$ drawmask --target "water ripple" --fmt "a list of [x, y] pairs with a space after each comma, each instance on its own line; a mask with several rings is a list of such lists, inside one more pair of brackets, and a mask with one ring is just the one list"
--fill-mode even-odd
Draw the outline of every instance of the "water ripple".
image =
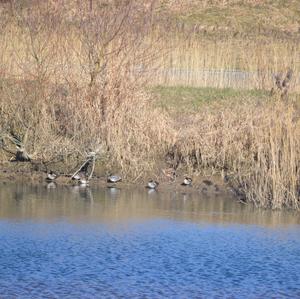
[[232, 225], [225, 227], [218, 225], [201, 225], [173, 220], [157, 219], [150, 221], [138, 222], [134, 221], [128, 225], [126, 229], [110, 229], [104, 225], [81, 224], [76, 225], [65, 222], [49, 223], [25, 221], [15, 224], [5, 221], [0, 221], [0, 282], [1, 298], [167, 298], [277, 298], [300, 297], [300, 245], [299, 228], [289, 229], [282, 232], [254, 226]]
[[[185, 200], [177, 194], [155, 192], [155, 196], [149, 196], [145, 190], [118, 190], [117, 196], [106, 189], [90, 190], [88, 199], [65, 188], [58, 187], [50, 191], [45, 188], [31, 188], [27, 186], [1, 186], [0, 191], [0, 298], [68, 298], [73, 299], [84, 298], [300, 298], [300, 236], [299, 215], [291, 213], [254, 210], [227, 199], [217, 198], [201, 198], [196, 194]], [[12, 195], [15, 187], [22, 196], [22, 200], [16, 201]]]

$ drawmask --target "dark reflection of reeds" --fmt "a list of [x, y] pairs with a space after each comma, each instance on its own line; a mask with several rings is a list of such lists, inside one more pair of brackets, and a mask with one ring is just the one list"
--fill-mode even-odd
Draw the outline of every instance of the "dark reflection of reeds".
[[32, 219], [49, 221], [61, 218], [66, 219], [71, 222], [81, 222], [79, 221], [114, 223], [123, 223], [132, 219], [145, 220], [156, 218], [170, 218], [180, 220], [225, 224], [250, 224], [277, 227], [283, 225], [295, 225], [300, 224], [300, 216], [298, 212], [284, 211], [261, 210], [248, 205], [241, 204], [230, 198], [216, 197], [205, 197], [199, 193], [187, 194], [163, 191], [149, 193], [144, 189], [110, 189], [94, 189], [77, 187], [59, 187], [48, 189], [44, 186], [34, 186], [22, 184], [0, 184], [0, 219]]

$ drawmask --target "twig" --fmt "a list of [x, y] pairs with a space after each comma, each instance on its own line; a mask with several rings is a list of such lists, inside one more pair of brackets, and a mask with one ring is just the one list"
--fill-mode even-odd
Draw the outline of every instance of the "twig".
[[90, 158], [84, 162], [80, 167], [77, 171], [76, 169], [76, 171], [71, 177], [71, 178], [75, 178], [73, 177], [76, 176], [81, 170], [90, 160]]
[[133, 180], [133, 184], [134, 183], [141, 177], [142, 173], [142, 172]]
[[85, 167], [88, 163], [92, 162], [92, 167], [90, 175], [88, 176], [88, 180], [90, 180], [94, 172], [95, 167], [96, 153], [94, 152], [90, 152], [85, 161], [80, 167], [71, 177], [72, 178], [78, 174], [84, 166]]
[[[90, 174], [88, 178], [89, 181], [92, 177], [95, 167], [95, 155], [94, 157], [93, 155], [92, 160], [89, 161], [92, 161], [92, 169]], [[90, 157], [89, 159], [91, 159]]]

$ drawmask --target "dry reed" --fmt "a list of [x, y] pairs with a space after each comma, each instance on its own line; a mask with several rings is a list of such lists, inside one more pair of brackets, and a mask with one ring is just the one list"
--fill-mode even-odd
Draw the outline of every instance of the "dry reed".
[[254, 203], [258, 206], [276, 208], [286, 207], [299, 209], [300, 174], [299, 169], [300, 154], [299, 147], [300, 127], [299, 110], [294, 103], [287, 103], [280, 100], [271, 99], [267, 101], [256, 103], [243, 98], [242, 102], [235, 101], [231, 103], [217, 103], [203, 107], [202, 111], [195, 116], [186, 119], [186, 128], [181, 131], [181, 136], [178, 140], [175, 148], [177, 152], [176, 156], [180, 161], [177, 165], [186, 165], [192, 171], [200, 171], [206, 173], [222, 173], [231, 183], [239, 194], [246, 200]]
[[212, 40], [192, 34], [185, 38], [180, 34], [164, 38], [164, 47], [170, 50], [162, 57], [161, 66], [154, 79], [153, 84], [174, 86], [179, 84], [188, 86], [199, 87], [233, 88], [244, 89], [263, 89], [270, 90], [273, 84], [275, 75], [290, 67], [292, 67], [296, 75], [293, 79], [291, 86], [292, 91], [299, 92], [300, 88], [300, 65], [299, 61], [300, 45], [299, 41], [288, 41], [288, 42], [270, 38], [265, 39], [235, 38], [230, 37], [223, 39]]
[[[159, 169], [165, 157], [171, 157], [173, 167], [178, 171], [182, 166], [194, 172], [207, 171], [226, 174], [232, 184], [248, 200], [259, 206], [275, 208], [291, 207], [299, 210], [299, 164], [300, 158], [299, 143], [300, 137], [298, 109], [291, 100], [274, 97], [268, 101], [254, 102], [243, 98], [239, 101], [214, 103], [203, 108], [198, 114], [175, 120], [162, 111], [154, 108], [151, 97], [143, 90], [148, 79], [145, 72], [136, 71], [142, 68], [156, 68], [158, 64], [153, 58], [161, 54], [160, 50], [174, 48], [168, 55], [170, 60], [165, 63], [165, 68], [187, 69], [186, 79], [180, 77], [181, 83], [205, 86], [210, 85], [221, 87], [227, 85], [220, 80], [216, 82], [207, 81], [195, 82], [189, 70], [220, 68], [241, 68], [247, 71], [260, 70], [260, 76], [246, 87], [270, 88], [272, 79], [266, 76], [292, 65], [295, 72], [300, 67], [293, 63], [297, 57], [298, 45], [291, 45], [286, 48], [278, 44], [257, 48], [257, 41], [238, 49], [236, 42], [211, 42], [207, 44], [193, 38], [180, 40], [178, 34], [167, 47], [169, 40], [160, 41], [156, 37], [158, 28], [153, 28], [157, 17], [152, 6], [141, 5], [138, 1], [113, 1], [92, 7], [72, 2], [72, 11], [67, 7], [58, 7], [49, 1], [37, 1], [38, 5], [32, 10], [17, 7], [3, 24], [0, 63], [0, 122], [2, 145], [9, 146], [6, 136], [16, 136], [34, 160], [50, 161], [58, 157], [62, 159], [69, 157], [75, 160], [93, 149], [105, 160], [107, 167], [117, 166], [126, 175], [133, 177]], [[163, 82], [170, 84], [177, 83], [177, 78], [170, 77]], [[159, 73], [155, 70], [155, 80], [162, 82]], [[281, 63], [279, 57], [289, 57]], [[272, 56], [266, 54], [273, 48]], [[295, 81], [290, 85], [295, 87]]]
[[34, 160], [50, 161], [57, 158], [85, 156], [88, 151], [96, 151], [106, 162], [108, 166], [116, 165], [122, 169], [123, 173], [138, 174], [145, 168], [151, 169], [159, 154], [165, 152], [165, 146], [171, 131], [166, 124], [166, 117], [152, 107], [149, 96], [142, 90], [146, 79], [132, 69], [138, 64], [145, 63], [155, 55], [146, 44], [146, 38], [153, 25], [152, 8], [141, 5], [136, 1], [129, 1], [125, 3], [112, 2], [108, 5], [91, 7], [79, 3], [73, 6], [72, 16], [68, 9], [57, 9], [52, 2], [37, 2], [33, 9], [15, 7], [14, 14], [6, 25], [6, 31], [1, 34], [3, 39], [1, 57], [2, 75], [1, 79], [0, 122], [3, 142], [9, 146], [7, 136], [13, 136], [20, 140], [22, 145]]

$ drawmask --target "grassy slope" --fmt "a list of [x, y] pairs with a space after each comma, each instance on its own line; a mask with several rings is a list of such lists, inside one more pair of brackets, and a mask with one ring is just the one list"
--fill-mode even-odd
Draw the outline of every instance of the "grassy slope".
[[227, 32], [232, 35], [245, 34], [250, 35], [269, 35], [281, 37], [289, 37], [300, 38], [300, 6], [298, 0], [266, 0], [264, 1], [252, 1], [254, 3], [249, 3], [250, 1], [229, 1], [224, 5], [217, 4], [207, 5], [203, 5], [202, 1], [189, 1], [184, 5], [180, 7], [173, 4], [168, 5], [169, 12], [175, 19], [180, 20], [187, 24], [201, 26], [202, 29], [209, 32]]

